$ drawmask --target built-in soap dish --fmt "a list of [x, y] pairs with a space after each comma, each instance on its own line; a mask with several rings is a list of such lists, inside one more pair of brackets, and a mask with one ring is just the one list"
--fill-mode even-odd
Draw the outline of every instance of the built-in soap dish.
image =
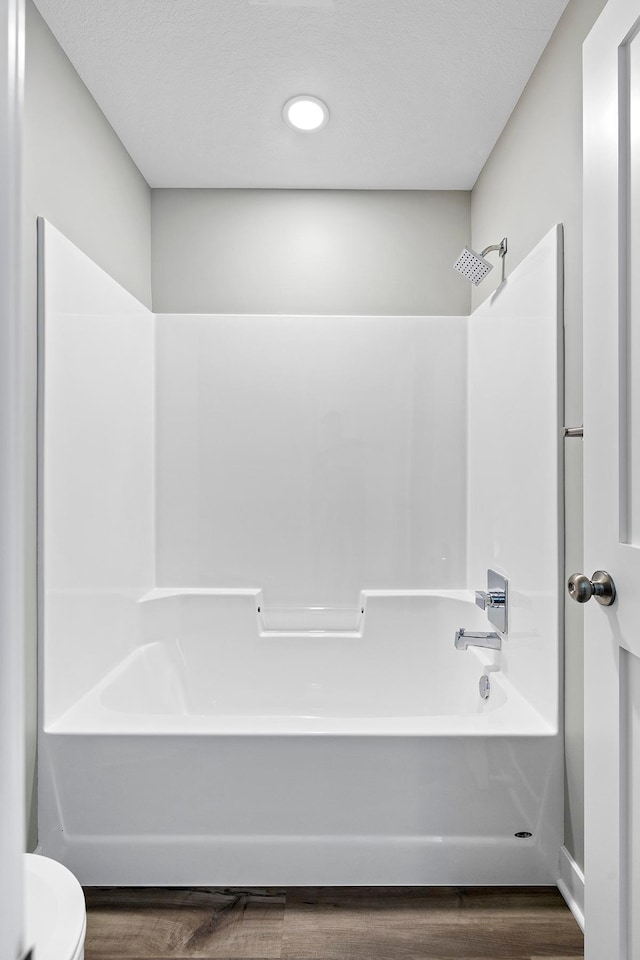
[[316, 606], [268, 606], [261, 604], [258, 610], [263, 630], [269, 632], [289, 632], [293, 633], [308, 632], [354, 632], [359, 630], [363, 611], [361, 605], [354, 607]]

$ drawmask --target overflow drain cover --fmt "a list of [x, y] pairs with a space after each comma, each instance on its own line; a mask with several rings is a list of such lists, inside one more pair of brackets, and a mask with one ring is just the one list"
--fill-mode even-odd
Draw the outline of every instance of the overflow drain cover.
[[530, 838], [532, 837], [532, 833], [527, 831], [520, 831], [522, 832], [518, 832], [513, 835], [517, 838]]

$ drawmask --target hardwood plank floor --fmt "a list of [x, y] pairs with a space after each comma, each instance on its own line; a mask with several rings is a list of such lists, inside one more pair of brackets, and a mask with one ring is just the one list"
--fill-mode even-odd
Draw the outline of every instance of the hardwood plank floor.
[[284, 891], [274, 891], [144, 888], [86, 888], [87, 910], [87, 935], [85, 959], [137, 958], [202, 958], [278, 960], [281, 950], [285, 897]]
[[549, 887], [521, 888], [420, 888], [362, 888], [223, 889], [219, 888], [85, 888], [88, 921], [85, 960], [302, 960], [548, 960], [574, 960], [583, 956], [583, 936], [556, 888]]

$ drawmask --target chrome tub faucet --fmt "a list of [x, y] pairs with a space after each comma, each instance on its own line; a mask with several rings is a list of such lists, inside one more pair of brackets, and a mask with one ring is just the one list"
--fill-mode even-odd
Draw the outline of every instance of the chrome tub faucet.
[[465, 628], [460, 628], [455, 635], [455, 648], [459, 650], [465, 650], [470, 646], [475, 646], [497, 650], [501, 650], [501, 636], [495, 632], [488, 632], [466, 631]]

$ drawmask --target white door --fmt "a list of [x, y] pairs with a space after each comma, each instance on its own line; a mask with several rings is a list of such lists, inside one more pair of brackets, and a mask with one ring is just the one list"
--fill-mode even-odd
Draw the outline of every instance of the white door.
[[610, 0], [584, 45], [584, 339], [585, 573], [590, 577], [597, 568], [610, 572], [618, 595], [613, 606], [601, 606], [592, 598], [585, 610], [585, 960], [640, 960], [640, 0]]

